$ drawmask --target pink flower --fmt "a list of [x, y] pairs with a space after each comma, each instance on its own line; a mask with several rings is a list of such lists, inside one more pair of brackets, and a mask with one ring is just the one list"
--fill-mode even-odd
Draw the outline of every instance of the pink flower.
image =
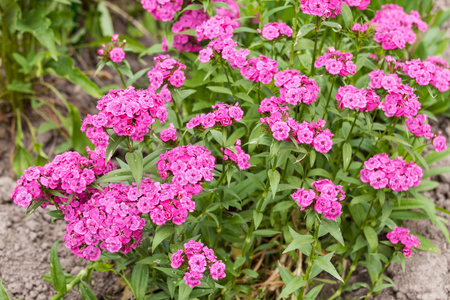
[[210, 273], [213, 279], [217, 281], [218, 280], [226, 277], [225, 271], [226, 267], [224, 263], [221, 261], [217, 261], [209, 267]]
[[289, 136], [290, 127], [284, 122], [282, 121], [278, 121], [271, 126], [271, 129], [273, 133], [273, 137], [276, 139], [281, 141], [287, 139]]
[[118, 63], [122, 62], [125, 57], [125, 53], [123, 49], [118, 47], [114, 47], [110, 52], [110, 59], [114, 62]]
[[160, 134], [160, 137], [163, 142], [168, 142], [169, 140], [176, 141], [177, 139], [176, 129], [174, 127], [173, 123], [169, 123], [169, 128], [162, 130]]
[[198, 273], [203, 273], [206, 269], [206, 267], [207, 263], [204, 255], [200, 254], [194, 254], [194, 255], [190, 257], [188, 263], [191, 271]]
[[202, 273], [188, 272], [186, 272], [183, 279], [184, 279], [186, 285], [188, 285], [192, 288], [196, 287], [194, 286], [198, 286], [202, 283], [201, 282], [199, 279], [203, 278], [203, 277]]
[[444, 136], [438, 135], [433, 140], [433, 145], [435, 149], [437, 152], [441, 152], [445, 150], [447, 147], [446, 142], [446, 138]]

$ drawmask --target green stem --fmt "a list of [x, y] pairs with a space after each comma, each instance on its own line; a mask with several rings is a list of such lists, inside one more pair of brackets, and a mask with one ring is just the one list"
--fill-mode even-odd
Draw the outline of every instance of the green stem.
[[293, 26], [292, 43], [291, 53], [290, 58], [290, 67], [292, 68], [294, 64], [295, 52], [295, 46], [297, 38], [297, 30], [298, 14], [300, 10], [299, 3], [299, 1], [294, 1], [295, 5], [295, 14]]
[[331, 97], [333, 90], [336, 80], [336, 76], [333, 76], [333, 79], [329, 94], [327, 100], [326, 107], [325, 105], [324, 112], [322, 118], [323, 119], [324, 119], [327, 113], [327, 108], [328, 108]]
[[79, 272], [76, 276], [70, 283], [66, 285], [66, 293], [60, 292], [52, 298], [52, 300], [63, 299], [64, 296], [68, 293], [77, 285], [84, 279], [88, 276], [89, 272], [92, 268], [94, 264], [94, 262], [91, 262], [87, 267]]
[[299, 299], [303, 299], [303, 298], [305, 291], [306, 286], [308, 285], [309, 277], [313, 263], [316, 247], [318, 243], [319, 221], [320, 220], [316, 220], [315, 224], [314, 233], [314, 242], [312, 243], [312, 247], [308, 261], [308, 265], [307, 269], [305, 273], [304, 279], [307, 283], [301, 288], [300, 292]]
[[127, 87], [122, 74], [119, 70], [118, 62], [117, 64], [115, 61], [114, 66], [115, 64], [115, 68], [118, 73], [122, 83], [124, 89], [128, 88]]
[[230, 80], [228, 73], [224, 65], [223, 66], [223, 62], [221, 62], [221, 64], [226, 76], [228, 84], [232, 94], [234, 100], [236, 100], [236, 98], [234, 92], [233, 87]]
[[393, 254], [389, 260], [384, 266], [382, 270], [377, 276], [371, 288], [367, 294], [365, 298], [365, 300], [369, 299], [369, 298], [373, 292], [373, 291], [376, 286], [378, 282], [381, 278], [383, 274], [392, 261], [394, 257], [395, 257], [398, 251], [397, 249], [396, 249]]
[[315, 69], [314, 64], [316, 59], [316, 55], [318, 39], [318, 35], [320, 28], [320, 18], [318, 15], [316, 18], [316, 26], [315, 31], [316, 31], [314, 48], [313, 55], [312, 63], [311, 65], [310, 76], [314, 76], [315, 72]]
[[362, 253], [362, 250], [360, 250], [357, 255], [357, 256], [354, 261], [353, 261], [349, 271], [345, 279], [343, 284], [341, 284], [339, 288], [328, 300], [332, 300], [340, 296], [343, 290], [347, 284], [352, 274], [356, 269], [358, 263]]

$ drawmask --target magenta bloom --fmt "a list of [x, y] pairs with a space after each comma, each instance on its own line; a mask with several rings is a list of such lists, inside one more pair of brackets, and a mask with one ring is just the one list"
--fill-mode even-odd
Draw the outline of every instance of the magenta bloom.
[[392, 231], [387, 234], [387, 237], [391, 243], [396, 244], [400, 243], [403, 248], [403, 253], [405, 257], [409, 257], [410, 256], [412, 252], [411, 248], [414, 247], [419, 247], [420, 243], [416, 235], [410, 234], [410, 230], [402, 227], [395, 227]]
[[318, 57], [314, 64], [315, 67], [318, 68], [325, 66], [325, 68], [329, 73], [333, 75], [337, 75], [346, 76], [350, 74], [355, 75], [356, 71], [356, 65], [350, 60], [353, 58], [353, 54], [349, 53], [344, 53], [339, 50], [335, 50], [334, 47], [329, 47], [327, 52], [325, 55]]
[[345, 194], [343, 191], [343, 187], [339, 185], [335, 185], [328, 179], [314, 181], [311, 185], [312, 189], [307, 190], [303, 187], [292, 194], [292, 197], [301, 208], [302, 211], [308, 208], [313, 208], [317, 213], [325, 215], [323, 216], [330, 220], [334, 220], [342, 214], [342, 206], [339, 202], [345, 199]]
[[402, 157], [398, 157], [395, 159], [390, 159], [385, 152], [374, 156], [364, 163], [364, 168], [360, 171], [361, 176], [360, 178], [362, 182], [366, 182], [376, 189], [390, 188], [394, 191], [405, 191], [414, 186], [418, 186], [423, 175], [423, 170], [413, 162], [408, 163], [404, 161]]
[[171, 264], [172, 268], [178, 269], [187, 258], [187, 272], [185, 272], [184, 277], [185, 284], [193, 288], [200, 285], [203, 274], [208, 268], [211, 276], [215, 281], [225, 277], [225, 272], [226, 266], [221, 260], [217, 261], [214, 251], [201, 243], [191, 240], [184, 244], [184, 250], [180, 249], [171, 256], [172, 263]]
[[118, 47], [114, 47], [110, 52], [110, 59], [114, 62], [118, 63], [122, 62], [125, 57], [125, 53], [123, 49]]
[[293, 30], [289, 26], [282, 22], [277, 22], [279, 23], [268, 23], [264, 26], [262, 31], [258, 29], [257, 30], [265, 39], [270, 41], [274, 40], [283, 36], [287, 36], [288, 37], [292, 36]]
[[433, 140], [433, 145], [435, 149], [437, 152], [441, 152], [445, 150], [447, 147], [446, 142], [446, 138], [444, 136], [438, 135], [440, 136], [436, 136]]

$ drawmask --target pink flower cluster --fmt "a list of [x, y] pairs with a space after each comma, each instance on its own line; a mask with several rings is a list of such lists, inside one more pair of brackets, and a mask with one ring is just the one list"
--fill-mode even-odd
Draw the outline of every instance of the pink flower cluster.
[[251, 164], [249, 163], [250, 155], [245, 153], [240, 146], [241, 144], [241, 140], [237, 139], [235, 143], [235, 152], [228, 148], [221, 148], [221, 150], [224, 153], [223, 158], [225, 160], [230, 160], [235, 163], [238, 167], [239, 169], [244, 170], [245, 170], [251, 167]]
[[166, 21], [170, 21], [174, 18], [175, 12], [182, 10], [181, 9], [183, 4], [183, 0], [141, 0], [141, 4], [142, 4], [144, 9], [150, 12], [156, 20], [163, 21], [168, 22]]
[[414, 89], [409, 86], [401, 83], [401, 78], [396, 74], [385, 75], [384, 71], [380, 70], [376, 70], [369, 73], [370, 81], [370, 87], [374, 89], [378, 89], [382, 88], [389, 92], [385, 97], [385, 101], [380, 104], [379, 108], [382, 109], [387, 117], [404, 117], [408, 118], [416, 116], [421, 107], [421, 105], [417, 97], [414, 93]]
[[162, 130], [160, 134], [160, 139], [164, 142], [168, 142], [171, 140], [175, 142], [177, 139], [176, 129], [174, 127], [173, 123], [169, 123], [169, 128], [165, 129]]
[[193, 288], [200, 285], [203, 277], [203, 273], [208, 269], [213, 280], [217, 281], [222, 278], [226, 277], [225, 271], [226, 267], [224, 263], [220, 260], [218, 260], [213, 250], [209, 248], [202, 243], [191, 240], [189, 242], [184, 244], [184, 250], [180, 249], [171, 255], [171, 268], [177, 269], [181, 267], [186, 271], [184, 275], [185, 284]]
[[448, 91], [450, 88], [450, 67], [448, 63], [444, 60], [436, 56], [432, 56], [427, 58], [423, 63], [420, 59], [415, 59], [401, 64], [402, 68], [406, 75], [416, 80], [419, 85], [426, 85], [431, 84], [435, 87], [442, 93]]
[[371, 0], [343, 0], [343, 2], [347, 4], [350, 7], [355, 7], [362, 10], [366, 10], [368, 5], [370, 4]]
[[141, 214], [137, 207], [137, 202], [134, 197], [130, 197], [133, 193], [130, 191], [137, 190], [137, 188], [121, 184], [110, 184], [101, 190], [91, 188], [77, 199], [72, 199], [70, 203], [59, 206], [64, 215], [64, 219], [68, 222], [64, 238], [66, 246], [69, 249], [78, 257], [93, 261], [98, 259], [102, 250], [109, 252], [121, 252], [126, 254], [139, 245], [142, 234], [142, 230], [145, 225], [145, 219], [141, 218]]
[[421, 18], [419, 12], [415, 11], [411, 11], [409, 15], [404, 11], [403, 7], [393, 4], [382, 5], [381, 10], [377, 11], [374, 18], [369, 23], [375, 27], [375, 33], [374, 40], [382, 45], [383, 49], [405, 49], [406, 43], [413, 44], [416, 39], [416, 35], [412, 28], [415, 24], [419, 30], [425, 32], [427, 29], [427, 25]]
[[284, 70], [276, 73], [274, 77], [275, 81], [275, 86], [280, 87], [280, 95], [279, 99], [282, 100], [280, 104], [284, 105], [286, 103], [293, 105], [297, 105], [301, 103], [308, 105], [316, 101], [320, 90], [315, 80], [313, 79], [308, 79], [307, 76], [300, 74], [300, 71], [296, 70]]
[[179, 146], [160, 155], [160, 159], [156, 162], [159, 174], [163, 180], [173, 175], [172, 183], [183, 188], [186, 192], [197, 195], [202, 192], [202, 185], [203, 181], [210, 181], [214, 178], [212, 172], [215, 167], [215, 158], [211, 154], [211, 152], [202, 146], [187, 145], [183, 146]]
[[217, 15], [204, 22], [196, 28], [196, 34], [199, 41], [206, 39], [210, 41], [207, 47], [200, 51], [200, 56], [199, 60], [204, 63], [208, 62], [213, 56], [214, 50], [219, 54], [223, 51], [229, 60], [234, 53], [235, 55], [237, 43], [231, 39], [235, 29], [239, 27], [239, 22], [234, 20], [228, 16], [221, 16]]
[[159, 94], [146, 90], [136, 90], [132, 85], [126, 89], [122, 89], [112, 90], [98, 101], [97, 108], [100, 112], [96, 115], [88, 115], [83, 122], [81, 129], [96, 147], [107, 147], [109, 138], [108, 134], [106, 130], [111, 127], [115, 133], [120, 136], [127, 136], [136, 141], [143, 141], [145, 135], [149, 132], [149, 128], [158, 118], [160, 123], [167, 121], [168, 112], [164, 104], [164, 98]]
[[[289, 117], [288, 108], [275, 104], [267, 105], [267, 101], [277, 101], [277, 97], [270, 97], [272, 98], [263, 100], [258, 111], [261, 113], [266, 113], [265, 109], [273, 109], [269, 112], [271, 116], [260, 118], [261, 123], [266, 124], [266, 129], [270, 131], [276, 140], [285, 141], [290, 141], [292, 137], [298, 144], [308, 144], [315, 148], [315, 150], [321, 153], [326, 153], [330, 151], [333, 145], [332, 139], [333, 135], [329, 129], [324, 129], [326, 122], [320, 119], [315, 123], [309, 123], [305, 121], [300, 123], [294, 119]], [[274, 110], [275, 106], [278, 110]]]
[[223, 126], [231, 125], [235, 121], [240, 121], [242, 118], [244, 113], [238, 102], [234, 105], [232, 105], [221, 103], [212, 106], [213, 111], [207, 114], [198, 115], [193, 118], [186, 124], [186, 128], [191, 129], [202, 126], [202, 129], [207, 129], [215, 126], [219, 123]]
[[352, 85], [348, 85], [339, 88], [337, 93], [335, 97], [337, 101], [339, 101], [338, 107], [342, 110], [345, 108], [352, 109], [358, 109], [363, 112], [367, 111], [371, 111], [377, 108], [380, 103], [380, 97], [370, 88], [363, 89], [359, 89]]
[[[195, 37], [191, 35], [180, 33], [187, 30], [195, 29], [204, 22], [208, 20], [208, 16], [202, 8], [197, 10], [189, 10], [183, 11], [181, 16], [178, 21], [174, 22], [172, 26], [172, 31], [175, 35], [174, 34], [173, 47], [175, 48], [180, 52], [184, 51], [189, 52], [195, 52], [200, 51], [202, 47]], [[166, 39], [164, 36], [162, 46], [164, 51], [168, 50]]]
[[102, 59], [102, 60], [106, 61], [110, 60], [116, 63], [118, 63], [122, 62], [125, 57], [125, 53], [123, 49], [127, 41], [123, 40], [123, 42], [119, 43], [119, 36], [118, 34], [114, 34], [111, 39], [112, 43], [107, 45], [103, 44], [101, 49], [97, 49], [97, 53]]
[[238, 22], [227, 16], [216, 15], [204, 22], [200, 25], [196, 27], [196, 34], [199, 41], [206, 39], [208, 40], [221, 39], [223, 40], [232, 37], [235, 29], [239, 27], [239, 22]]
[[444, 151], [447, 147], [446, 142], [446, 137], [439, 135], [442, 133], [434, 134], [431, 131], [431, 127], [429, 124], [425, 124], [427, 117], [425, 114], [419, 114], [415, 117], [406, 119], [407, 130], [409, 131], [418, 137], [425, 137], [425, 139], [432, 139], [436, 152], [440, 152]]
[[141, 183], [140, 189], [132, 188], [128, 194], [129, 198], [137, 200], [137, 207], [139, 211], [144, 214], [148, 214], [153, 223], [160, 226], [171, 220], [173, 224], [180, 225], [184, 223], [189, 212], [193, 212], [195, 209], [195, 203], [192, 199], [192, 190], [186, 189], [182, 186], [188, 184], [186, 177], [184, 177], [182, 182], [179, 181], [175, 182], [162, 184], [158, 182], [153, 182], [153, 180], [149, 178], [144, 179]]
[[264, 84], [271, 84], [273, 77], [278, 71], [278, 63], [274, 60], [263, 55], [256, 58], [252, 58], [248, 59], [246, 65], [240, 69], [240, 72], [243, 77], [255, 82], [260, 82]]
[[411, 248], [414, 247], [419, 247], [420, 245], [419, 239], [415, 235], [411, 234], [409, 229], [401, 227], [395, 227], [392, 232], [390, 232], [386, 235], [390, 242], [394, 244], [398, 244], [399, 242], [404, 245], [403, 251], [403, 255], [404, 253], [405, 257], [409, 257], [410, 256], [412, 252]]
[[299, 189], [291, 195], [300, 207], [302, 211], [310, 207], [314, 209], [317, 213], [325, 215], [323, 216], [330, 220], [334, 220], [342, 214], [342, 206], [339, 202], [344, 200], [346, 196], [341, 185], [335, 185], [328, 179], [314, 181], [311, 185], [312, 189], [307, 190], [304, 188]]
[[292, 28], [285, 23], [283, 22], [279, 22], [275, 23], [268, 23], [264, 25], [263, 30], [257, 29], [257, 31], [261, 34], [264, 39], [271, 41], [279, 38], [280, 40], [283, 36], [291, 37], [293, 33], [293, 32]]
[[405, 191], [414, 186], [418, 186], [423, 175], [423, 169], [413, 162], [408, 163], [400, 156], [394, 159], [390, 159], [386, 153], [382, 153], [374, 156], [365, 162], [364, 163], [364, 168], [360, 171], [361, 176], [360, 178], [362, 182], [368, 183], [375, 189], [380, 189], [389, 188], [396, 192]]
[[358, 23], [354, 23], [354, 24], [351, 29], [353, 31], [358, 32], [358, 36], [362, 36], [366, 35], [369, 29], [369, 24], [367, 23], [362, 24]]
[[160, 55], [153, 58], [156, 64], [147, 74], [149, 78], [150, 85], [148, 89], [154, 92], [158, 90], [163, 84], [169, 84], [175, 87], [180, 87], [183, 85], [186, 78], [183, 70], [186, 69], [186, 65], [183, 64], [170, 57], [170, 55]]
[[346, 76], [350, 74], [355, 75], [356, 73], [356, 65], [350, 60], [353, 58], [353, 54], [349, 53], [350, 52], [343, 53], [339, 50], [335, 50], [334, 47], [329, 47], [327, 52], [325, 55], [318, 57], [314, 64], [315, 67], [318, 68], [325, 66], [325, 68], [329, 73], [333, 75], [337, 75]]
[[300, 7], [304, 14], [312, 15], [329, 18], [330, 17], [334, 18], [341, 14], [341, 7], [343, 3], [343, 0], [301, 0], [301, 5]]
[[[28, 168], [17, 182], [17, 185], [12, 192], [11, 197], [17, 205], [24, 207], [30, 206], [35, 201], [46, 199], [50, 201], [43, 204], [43, 208], [51, 203], [55, 204], [68, 201], [70, 194], [78, 195], [84, 193], [89, 185], [95, 181], [95, 176], [106, 173], [115, 168], [111, 161], [105, 164], [105, 152], [98, 151], [87, 150], [91, 158], [86, 158], [82, 156], [77, 152], [66, 152], [56, 156], [53, 160], [42, 167], [40, 166]], [[57, 191], [62, 197], [53, 195], [51, 191]]]

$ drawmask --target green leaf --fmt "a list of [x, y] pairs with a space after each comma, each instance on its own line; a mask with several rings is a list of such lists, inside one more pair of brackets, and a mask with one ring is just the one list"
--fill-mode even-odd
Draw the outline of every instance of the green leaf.
[[81, 154], [87, 154], [86, 150], [86, 146], [91, 145], [90, 149], [94, 148], [92, 144], [85, 134], [80, 130], [81, 126], [81, 120], [80, 113], [77, 107], [69, 103], [67, 103], [69, 110], [69, 117], [72, 122], [72, 132], [71, 137], [72, 141], [73, 149]]
[[15, 174], [19, 176], [19, 175], [23, 174], [24, 170], [28, 168], [33, 165], [34, 165], [34, 159], [32, 155], [22, 146], [20, 145], [16, 145], [16, 150], [14, 154], [13, 162], [12, 166], [15, 173]]
[[121, 142], [125, 140], [126, 137], [124, 136], [118, 136], [118, 135], [114, 133], [110, 138], [108, 142], [108, 146], [106, 150], [106, 153], [105, 166], [107, 163], [112, 157], [115, 151]]
[[95, 83], [94, 83], [84, 74], [77, 68], [74, 67], [74, 63], [73, 59], [68, 56], [59, 56], [57, 61], [51, 61], [46, 67], [48, 72], [52, 74], [66, 79], [75, 84], [80, 86], [84, 91], [93, 97], [98, 98], [102, 96], [101, 92]]
[[50, 261], [51, 275], [52, 283], [56, 291], [60, 292], [64, 294], [67, 292], [66, 284], [64, 274], [59, 261], [57, 249], [57, 244], [58, 246], [59, 241], [55, 241], [52, 246], [51, 248], [50, 257]]
[[293, 240], [289, 245], [283, 252], [283, 254], [291, 251], [299, 249], [304, 246], [307, 245], [311, 244], [314, 240], [313, 236], [309, 234], [303, 235], [302, 235], [298, 233], [290, 227], [289, 226], [289, 230], [293, 238]]
[[143, 171], [143, 156], [141, 151], [137, 150], [133, 152], [128, 152], [125, 156], [126, 161], [131, 171], [137, 185], [138, 189], [140, 188], [140, 183], [142, 179]]
[[130, 170], [118, 169], [116, 169], [102, 176], [93, 182], [97, 184], [100, 183], [107, 183], [124, 181], [133, 178], [132, 173]]
[[306, 53], [299, 56], [299, 59], [304, 68], [308, 70], [311, 68], [312, 62], [312, 56], [310, 54]]
[[279, 172], [276, 170], [269, 170], [268, 172], [268, 176], [272, 193], [272, 197], [274, 200], [277, 191], [279, 182], [280, 182], [280, 177], [281, 179]]
[[253, 213], [253, 218], [255, 226], [255, 228], [256, 230], [259, 226], [263, 218], [263, 214], [254, 210]]
[[384, 136], [379, 140], [383, 140], [382, 139], [391, 141], [402, 144], [406, 146], [411, 147], [411, 145], [407, 142], [401, 138], [396, 136], [390, 136], [386, 135]]
[[78, 285], [79, 292], [83, 300], [97, 300], [97, 298], [92, 290], [84, 281], [80, 281], [80, 282]]
[[278, 299], [289, 296], [289, 295], [303, 287], [307, 283], [305, 279], [304, 281], [302, 276], [297, 276], [293, 278], [286, 284], [286, 285], [279, 296]]
[[342, 30], [342, 26], [338, 23], [334, 22], [324, 21], [323, 23], [322, 21], [322, 25], [329, 27], [333, 30], [333, 31], [338, 32]]
[[376, 233], [374, 229], [368, 225], [364, 227], [364, 233], [365, 237], [369, 244], [369, 246], [372, 252], [374, 252], [377, 250], [378, 246], [378, 238]]
[[330, 261], [331, 258], [334, 253], [332, 252], [324, 256], [319, 256], [314, 260], [314, 264], [337, 279], [342, 282], [344, 282], [343, 280], [333, 265]]
[[219, 86], [208, 86], [207, 88], [212, 91], [217, 93], [221, 93], [225, 94], [232, 95], [232, 93], [230, 89], [228, 88], [223, 87]]
[[306, 294], [304, 299], [307, 300], [315, 300], [319, 294], [322, 289], [324, 285], [325, 284], [321, 284], [321, 285], [316, 286], [313, 288]]
[[112, 36], [114, 33], [113, 23], [108, 9], [102, 0], [98, 4], [97, 9], [99, 13], [100, 11], [100, 18], [99, 22], [102, 32], [104, 36]]
[[311, 23], [303, 25], [300, 29], [297, 35], [298, 38], [301, 38], [305, 36], [310, 32], [315, 29], [316, 25], [312, 23]]
[[421, 250], [435, 253], [440, 254], [440, 252], [434, 244], [427, 238], [421, 235], [414, 233], [418, 238], [420, 242], [419, 249]]
[[342, 15], [344, 22], [347, 27], [351, 28], [353, 24], [353, 17], [352, 12], [348, 5], [345, 3], [343, 3], [341, 9]]
[[352, 148], [350, 144], [349, 143], [345, 143], [343, 146], [343, 171], [346, 171], [351, 161], [352, 155]]
[[6, 290], [3, 285], [2, 281], [0, 281], [0, 300], [11, 300], [11, 299], [8, 294]]
[[267, 229], [263, 229], [261, 230], [255, 230], [252, 234], [256, 236], [273, 236], [281, 232], [279, 232], [279, 231]]
[[140, 264], [159, 265], [168, 263], [168, 257], [164, 254], [158, 253], [140, 260], [135, 264]]
[[326, 219], [322, 219], [321, 223], [330, 234], [343, 246], [345, 246], [345, 242], [344, 242], [340, 227], [336, 221], [334, 221]]
[[114, 269], [112, 264], [107, 263], [99, 261], [98, 261], [94, 263], [93, 268], [94, 269], [100, 272], [113, 271]]
[[54, 33], [52, 29], [50, 28], [51, 24], [51, 20], [46, 16], [52, 11], [41, 6], [39, 6], [29, 10], [28, 10], [23, 14], [22, 18], [18, 20], [17, 25], [17, 30], [23, 33], [27, 32], [33, 35], [39, 42], [42, 46], [46, 47], [49, 51], [50, 55], [55, 61], [58, 60], [55, 42], [56, 41]]
[[58, 219], [63, 219], [64, 217], [64, 215], [61, 210], [52, 210], [54, 211], [49, 211], [45, 213], [53, 218]]
[[145, 299], [145, 294], [148, 283], [149, 271], [148, 266], [144, 264], [137, 264], [133, 269], [131, 277], [131, 287], [137, 300], [141, 300]]
[[156, 230], [152, 245], [152, 252], [154, 252], [158, 245], [164, 240], [171, 235], [174, 231], [173, 227], [168, 225], [163, 225]]
[[368, 202], [374, 199], [375, 197], [373, 195], [369, 194], [364, 194], [353, 198], [350, 203], [350, 205], [355, 205], [364, 202]]
[[193, 289], [189, 287], [189, 286], [184, 283], [184, 281], [181, 281], [179, 287], [179, 291], [178, 300], [188, 300], [191, 293]]
[[35, 93], [30, 82], [25, 82], [19, 81], [16, 79], [14, 79], [12, 83], [11, 83], [6, 86], [7, 90], [22, 93], [34, 94]]
[[432, 152], [424, 157], [425, 161], [429, 164], [433, 164], [431, 163], [437, 162], [445, 158], [450, 155], [450, 148], [448, 148], [442, 152]]
[[222, 132], [215, 130], [210, 130], [210, 132], [213, 137], [218, 144], [222, 146], [224, 144], [222, 136]]

